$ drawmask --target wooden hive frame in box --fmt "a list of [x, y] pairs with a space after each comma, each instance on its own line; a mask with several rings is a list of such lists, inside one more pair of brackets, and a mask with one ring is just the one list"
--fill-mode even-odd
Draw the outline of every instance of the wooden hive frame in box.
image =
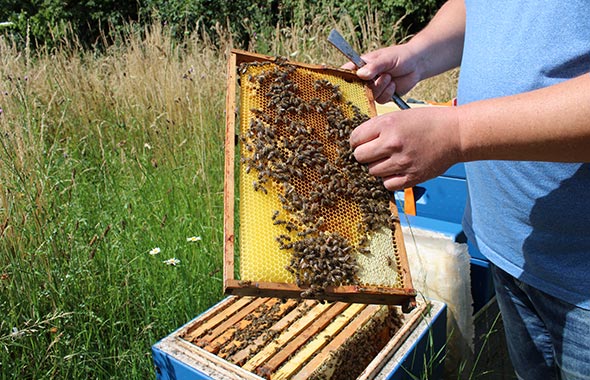
[[[285, 59], [232, 50], [228, 65], [226, 112], [224, 207], [224, 290], [226, 294], [291, 298], [315, 298], [324, 300], [378, 304], [398, 304], [409, 310], [414, 306], [416, 293], [413, 288], [399, 219], [393, 195], [386, 191], [379, 179], [369, 176], [367, 167], [356, 162], [348, 144], [349, 133], [360, 123], [376, 115], [374, 101], [369, 87], [351, 72], [329, 67], [290, 62]], [[239, 264], [239, 280], [235, 270], [236, 254]], [[238, 141], [240, 147], [238, 157], [235, 148]], [[239, 113], [236, 97], [239, 88]], [[239, 190], [239, 203], [236, 197], [236, 186]], [[236, 215], [240, 226], [236, 231]], [[236, 171], [237, 156], [240, 164]]]
[[158, 344], [160, 349], [175, 355], [186, 364], [216, 379], [302, 379], [370, 379], [381, 376], [382, 369], [420, 322], [428, 318], [430, 305], [421, 303], [409, 313], [403, 314], [398, 306], [355, 304], [341, 302], [323, 303], [316, 300], [285, 300], [269, 297], [248, 297], [230, 296]]

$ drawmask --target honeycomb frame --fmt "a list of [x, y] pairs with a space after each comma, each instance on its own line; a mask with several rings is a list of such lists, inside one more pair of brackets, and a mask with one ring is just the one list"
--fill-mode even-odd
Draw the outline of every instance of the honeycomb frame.
[[[265, 181], [253, 181], [254, 191], [247, 189], [244, 184], [249, 181], [248, 186], [252, 187], [252, 174], [246, 174], [255, 163], [246, 156], [243, 146], [247, 144], [246, 138], [241, 137], [242, 143], [241, 151], [236, 156], [237, 135], [243, 136], [246, 121], [236, 121], [238, 109], [241, 113], [248, 112], [248, 94], [255, 93], [256, 89], [246, 89], [245, 86], [259, 86], [257, 82], [262, 83], [261, 78], [267, 74], [239, 72], [244, 66], [248, 68], [262, 66], [271, 68], [284, 65], [294, 70], [302, 70], [318, 78], [330, 78], [344, 84], [342, 92], [347, 88], [347, 83], [352, 83], [362, 90], [364, 112], [369, 118], [376, 115], [374, 100], [370, 88], [350, 71], [325, 66], [305, 64], [238, 50], [232, 50], [228, 62], [227, 74], [225, 158], [224, 207], [224, 293], [248, 296], [265, 296], [287, 298], [313, 298], [331, 301], [336, 301], [381, 304], [400, 304], [407, 311], [414, 306], [416, 293], [413, 288], [395, 201], [392, 194], [388, 194], [388, 223], [392, 226], [387, 239], [393, 243], [395, 256], [388, 256], [379, 263], [371, 263], [365, 259], [363, 266], [355, 261], [346, 265], [359, 267], [362, 272], [364, 264], [385, 268], [393, 263], [397, 274], [395, 284], [354, 283], [346, 282], [325, 285], [318, 291], [314, 288], [315, 284], [303, 283], [303, 278], [298, 275], [270, 279], [250, 277], [241, 270], [240, 279], [236, 279], [236, 261], [243, 267], [247, 267], [240, 245], [247, 246], [240, 241], [236, 242], [236, 209], [239, 220], [242, 218], [241, 204], [246, 202], [236, 198], [236, 190], [243, 195], [249, 192], [248, 199], [259, 198], [256, 204], [268, 209], [266, 213], [272, 213], [264, 222], [265, 228], [278, 228], [265, 226], [290, 223], [297, 232], [297, 228], [291, 221], [301, 227], [301, 221], [277, 218], [281, 204], [276, 201], [259, 201], [269, 192], [281, 196], [276, 184], [268, 186]], [[331, 90], [335, 99], [347, 98], [347, 94], [342, 94], [336, 85], [322, 79], [312, 83], [316, 90]], [[290, 244], [291, 236], [296, 236], [288, 229], [289, 233], [274, 235], [281, 249]], [[361, 113], [353, 102], [340, 102], [343, 112], [356, 115]], [[348, 239], [335, 239], [322, 235], [322, 241], [347, 248], [334, 240], [352, 241], [355, 237], [344, 232]], [[257, 225], [241, 235], [249, 236], [256, 234]], [[285, 261], [286, 252], [275, 247], [273, 254], [282, 255]], [[300, 228], [299, 236], [306, 235], [301, 230], [310, 231], [316, 227]], [[278, 98], [283, 96], [283, 89], [275, 87]], [[332, 218], [321, 218], [321, 223], [329, 225]], [[255, 243], [260, 239], [269, 239], [265, 236], [248, 239]], [[341, 261], [348, 260], [349, 254], [339, 256]], [[344, 202], [349, 196], [341, 196], [337, 202]], [[286, 182], [279, 188], [288, 193]], [[236, 100], [238, 89], [247, 95], [241, 94]], [[253, 227], [254, 223], [240, 223], [244, 225]], [[241, 161], [239, 168], [236, 163], [238, 156]], [[346, 219], [360, 218], [357, 214]], [[257, 110], [249, 108], [250, 114]], [[355, 247], [363, 245], [357, 241]], [[237, 123], [240, 134], [236, 132]], [[303, 113], [310, 113], [304, 108]], [[283, 270], [286, 265], [279, 265]], [[306, 190], [307, 197], [311, 191]], [[250, 120], [251, 129], [254, 123]], [[258, 207], [250, 207], [250, 211]], [[311, 87], [309, 83], [303, 86]], [[319, 224], [316, 218], [315, 226]], [[317, 87], [328, 86], [323, 89]]]

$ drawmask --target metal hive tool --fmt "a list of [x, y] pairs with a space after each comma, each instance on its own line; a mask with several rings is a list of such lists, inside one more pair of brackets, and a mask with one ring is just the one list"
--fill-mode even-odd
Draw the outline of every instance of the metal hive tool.
[[[367, 167], [356, 162], [348, 144], [348, 136], [355, 127], [376, 113], [371, 90], [351, 72], [323, 66], [310, 65], [234, 50], [229, 59], [226, 107], [226, 151], [224, 199], [225, 203], [224, 290], [228, 294], [270, 296], [288, 298], [314, 298], [332, 301], [396, 304], [411, 308], [415, 299], [395, 202], [378, 179], [369, 175]], [[239, 142], [237, 156], [235, 149], [236, 134]], [[236, 107], [239, 111], [236, 124]]]

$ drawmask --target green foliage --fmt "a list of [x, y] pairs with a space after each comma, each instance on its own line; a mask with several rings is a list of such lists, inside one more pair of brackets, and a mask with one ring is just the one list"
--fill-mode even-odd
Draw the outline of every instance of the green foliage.
[[300, 0], [284, 0], [285, 6], [291, 13], [286, 19], [300, 21], [303, 14], [307, 17], [314, 17], [313, 12], [309, 12], [310, 7], [322, 15], [336, 19], [346, 16], [352, 18], [352, 23], [357, 29], [358, 38], [362, 37], [358, 26], [377, 13], [379, 17], [381, 24], [385, 26], [381, 38], [383, 43], [389, 41], [395, 31], [393, 25], [399, 21], [402, 29], [410, 34], [415, 33], [422, 29], [434, 14], [438, 8], [445, 1], [437, 0], [381, 0], [364, 2], [353, 0], [310, 0], [306, 1]]
[[[383, 25], [394, 26], [399, 20], [402, 30], [414, 33], [423, 27], [443, 1], [439, 0], [382, 0], [363, 2], [352, 0], [256, 0], [252, 1], [244, 0], [225, 1], [217, 0], [138, 0], [134, 2], [123, 2], [112, 0], [87, 0], [76, 2], [65, 2], [58, 0], [5, 0], [4, 5], [0, 10], [0, 21], [11, 21], [16, 24], [11, 30], [23, 41], [29, 39], [39, 44], [52, 46], [73, 33], [86, 47], [100, 41], [101, 35], [120, 30], [128, 21], [138, 21], [140, 26], [150, 25], [156, 20], [165, 23], [179, 40], [198, 29], [215, 39], [220, 28], [232, 32], [234, 46], [245, 48], [252, 45], [253, 41], [269, 38], [275, 31], [276, 27], [305, 26], [318, 17], [329, 22], [345, 16], [350, 17], [359, 38], [363, 38], [359, 25], [367, 22], [367, 18], [378, 14]], [[391, 27], [383, 29], [382, 42], [389, 42], [396, 28]]]
[[130, 21], [137, 20], [139, 12], [138, 3], [133, 2], [110, 0], [87, 0], [71, 2], [66, 2], [59, 0], [5, 0], [3, 5], [0, 9], [0, 21], [10, 21], [14, 23], [15, 35], [23, 41], [29, 39], [39, 45], [47, 45], [52, 46], [73, 34], [81, 41], [88, 44], [94, 43], [102, 33], [108, 34], [111, 28], [117, 28]]
[[143, 19], [153, 21], [158, 20], [165, 23], [173, 30], [175, 35], [179, 37], [183, 34], [190, 34], [198, 27], [211, 37], [216, 38], [215, 31], [220, 28], [228, 30], [233, 34], [236, 46], [246, 47], [253, 36], [252, 33], [268, 36], [276, 24], [284, 22], [280, 1], [274, 0], [259, 0], [255, 1], [237, 0], [233, 1], [199, 0], [180, 0], [176, 1], [158, 0], [143, 0], [141, 14]]
[[[425, 25], [443, 2], [439, 0], [381, 0], [370, 2], [363, 2], [352, 0], [337, 1], [333, 0], [259, 0], [253, 1], [243, 0], [227, 1], [199, 0], [195, 1], [181, 0], [176, 1], [154, 0], [144, 0], [142, 10], [144, 18], [154, 17], [168, 23], [178, 31], [189, 33], [198, 25], [206, 31], [211, 31], [220, 26], [228, 29], [233, 33], [235, 46], [248, 47], [257, 39], [269, 38], [276, 28], [308, 25], [318, 17], [328, 23], [345, 16], [349, 17], [356, 28], [377, 12], [380, 16], [381, 22], [392, 27], [385, 29], [382, 38], [384, 43], [390, 40], [396, 29], [392, 26], [401, 19], [401, 28], [411, 33], [415, 33]], [[358, 37], [362, 38], [360, 30], [356, 30]]]

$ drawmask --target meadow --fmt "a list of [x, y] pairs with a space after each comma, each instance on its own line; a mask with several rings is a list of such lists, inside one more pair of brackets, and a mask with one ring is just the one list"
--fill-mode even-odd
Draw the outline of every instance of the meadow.
[[[199, 29], [180, 42], [173, 39], [165, 28], [157, 24], [143, 30], [131, 29], [109, 38], [108, 49], [81, 49], [73, 33], [56, 48], [20, 49], [8, 38], [0, 37], [0, 316], [0, 379], [131, 379], [155, 377], [150, 350], [152, 345], [224, 297], [222, 293], [223, 149], [226, 60], [233, 39], [220, 28], [215, 43]], [[255, 42], [249, 50], [287, 57], [295, 61], [342, 65], [346, 60], [325, 40], [332, 27], [352, 31], [350, 20], [342, 19], [329, 24], [321, 23], [277, 29], [273, 39]], [[408, 97], [445, 102], [455, 95], [456, 71], [420, 84]], [[344, 33], [361, 52], [376, 48], [381, 25], [372, 16], [361, 26], [363, 46], [354, 36]], [[397, 43], [408, 36], [396, 36]]]

